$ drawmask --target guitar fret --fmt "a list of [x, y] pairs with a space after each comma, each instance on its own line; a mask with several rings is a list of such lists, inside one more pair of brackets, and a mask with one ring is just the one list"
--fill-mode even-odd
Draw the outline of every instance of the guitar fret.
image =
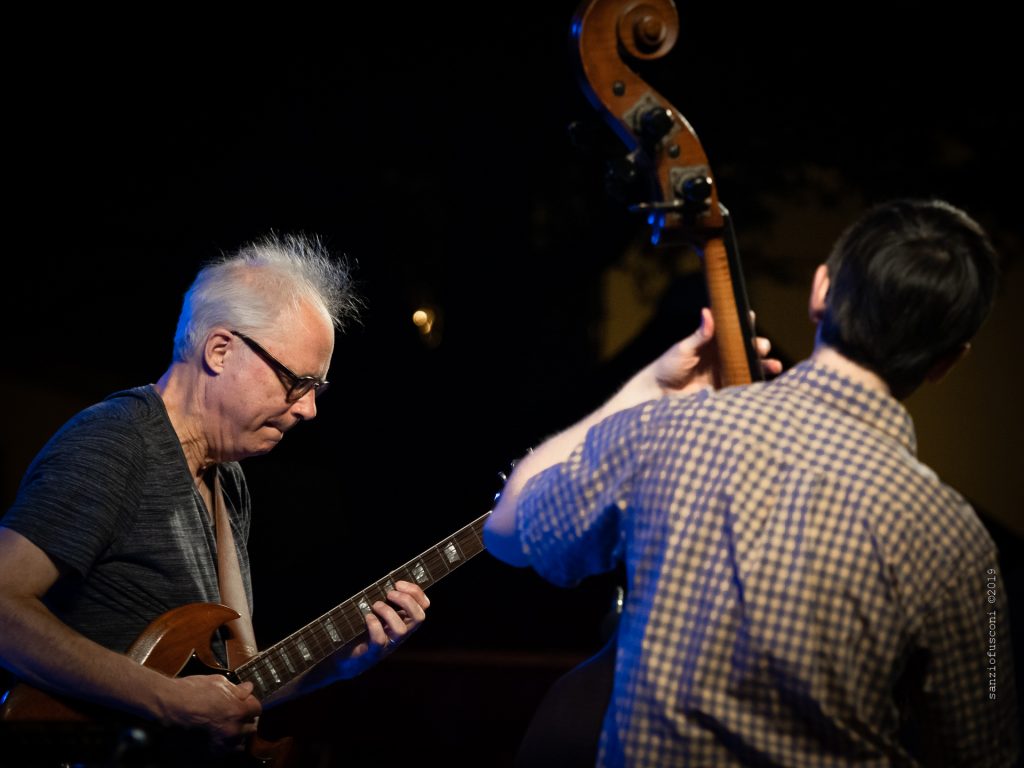
[[376, 583], [369, 586], [364, 593], [370, 600], [371, 604], [378, 601], [382, 601], [386, 602], [386, 597], [387, 593], [380, 583]]
[[306, 643], [301, 639], [296, 639], [296, 646], [303, 660], [306, 662], [312, 661], [313, 657]]
[[463, 543], [463, 548], [468, 550], [466, 543], [472, 544], [472, 557], [484, 550], [484, 545], [482, 537], [482, 524], [479, 528], [473, 524], [462, 531], [457, 536]]
[[325, 618], [324, 625], [327, 630], [333, 644], [340, 644], [341, 638], [331, 618], [329, 616]]
[[310, 629], [308, 634], [309, 638], [308, 644], [313, 652], [313, 662], [316, 663], [327, 657], [334, 649], [326, 639], [325, 635], [315, 623]]
[[271, 661], [268, 657], [265, 661], [264, 665], [272, 680], [276, 683], [280, 684], [281, 680], [279, 674]]
[[461, 564], [465, 559], [463, 552], [456, 539], [452, 538], [442, 547], [442, 551], [449, 564]]
[[374, 586], [376, 590], [380, 593], [379, 599], [384, 602], [388, 602], [388, 594], [396, 589], [393, 574], [389, 574], [385, 578], [377, 582]]
[[331, 611], [337, 618], [345, 620], [345, 624], [348, 628], [348, 631], [345, 635], [345, 643], [359, 636], [359, 625], [352, 623], [352, 617], [349, 615], [350, 609], [346, 603], [345, 605], [340, 605]]
[[[441, 573], [434, 581], [438, 581], [451, 570], [448, 564], [449, 561], [439, 546], [435, 546], [424, 559], [427, 564], [432, 567], [430, 571]], [[444, 573], [440, 572], [443, 567]]]
[[422, 559], [419, 559], [413, 564], [410, 571], [412, 578], [418, 585], [422, 586], [425, 584], [433, 583], [430, 573]]
[[297, 672], [292, 662], [290, 654], [288, 652], [287, 648], [283, 646], [279, 648], [279, 655], [290, 675], [294, 677], [297, 673]]
[[352, 629], [352, 639], [361, 635], [365, 628], [365, 624], [363, 614], [355, 603], [350, 600], [342, 607], [342, 612], [345, 617], [347, 622]]
[[262, 676], [257, 668], [252, 668], [252, 676], [259, 688], [263, 689], [267, 688], [265, 682]]
[[355, 604], [361, 615], [365, 616], [367, 614], [372, 612], [372, 606], [371, 602], [364, 592], [360, 597]]
[[239, 680], [253, 682], [258, 698], [265, 697], [327, 657], [342, 645], [358, 638], [366, 633], [365, 614], [372, 611], [372, 604], [378, 600], [385, 601], [398, 580], [413, 582], [424, 588], [435, 583], [484, 549], [481, 533], [489, 512], [483, 516], [367, 588], [236, 669], [235, 674]]

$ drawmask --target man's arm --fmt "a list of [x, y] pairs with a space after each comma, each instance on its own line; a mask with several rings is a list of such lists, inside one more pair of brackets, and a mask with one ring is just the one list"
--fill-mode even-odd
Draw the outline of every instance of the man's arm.
[[251, 683], [235, 686], [221, 676], [198, 676], [174, 679], [147, 668], [84, 637], [61, 622], [43, 605], [42, 598], [58, 579], [60, 571], [48, 555], [22, 535], [0, 525], [0, 662], [26, 683], [49, 692], [60, 693], [173, 725], [205, 728], [216, 743], [229, 744], [246, 734], [254, 732], [260, 705], [251, 694]]
[[[515, 509], [522, 489], [531, 478], [548, 468], [567, 460], [572, 452], [584, 439], [589, 429], [613, 414], [651, 400], [666, 396], [683, 396], [714, 386], [713, 368], [714, 362], [713, 348], [708, 345], [715, 333], [711, 311], [703, 308], [700, 327], [689, 336], [672, 346], [658, 358], [632, 377], [616, 394], [597, 410], [562, 432], [550, 437], [516, 464], [484, 529], [485, 545], [491, 554], [509, 564], [517, 566], [528, 565], [516, 529]], [[766, 374], [778, 374], [781, 370], [781, 362], [765, 358], [762, 363]], [[768, 339], [757, 338], [758, 353], [764, 358], [770, 349]]]

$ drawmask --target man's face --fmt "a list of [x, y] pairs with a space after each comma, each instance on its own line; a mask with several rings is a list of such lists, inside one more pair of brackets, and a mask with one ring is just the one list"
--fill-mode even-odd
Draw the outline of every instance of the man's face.
[[[218, 399], [219, 433], [213, 436], [223, 460], [235, 460], [268, 452], [283, 438], [284, 434], [298, 423], [316, 417], [315, 391], [311, 390], [292, 402], [287, 398], [287, 378], [240, 337], [233, 335], [230, 340]], [[334, 332], [330, 322], [312, 306], [303, 304], [298, 311], [282, 315], [274, 332], [253, 340], [281, 364], [299, 376], [311, 376], [321, 380], [326, 378], [333, 350]]]

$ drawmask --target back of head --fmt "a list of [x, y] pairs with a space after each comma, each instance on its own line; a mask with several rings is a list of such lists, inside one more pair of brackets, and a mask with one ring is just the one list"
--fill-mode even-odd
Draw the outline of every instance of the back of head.
[[186, 294], [174, 341], [174, 361], [181, 362], [191, 359], [213, 327], [222, 326], [260, 336], [273, 332], [282, 314], [296, 309], [305, 301], [319, 308], [337, 329], [343, 329], [346, 321], [357, 317], [360, 303], [355, 294], [348, 266], [344, 260], [332, 258], [318, 238], [293, 235], [282, 236], [269, 235], [203, 267]]
[[898, 200], [875, 206], [841, 235], [827, 261], [830, 284], [826, 308], [819, 327], [821, 340], [855, 362], [874, 371], [887, 382], [896, 398], [904, 398], [920, 385], [937, 362], [959, 350], [974, 335], [991, 309], [998, 276], [996, 254], [983, 229], [963, 211], [941, 201]]

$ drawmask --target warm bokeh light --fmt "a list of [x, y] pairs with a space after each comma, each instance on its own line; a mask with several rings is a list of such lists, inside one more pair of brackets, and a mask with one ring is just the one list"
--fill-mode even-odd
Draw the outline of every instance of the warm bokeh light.
[[417, 309], [412, 316], [412, 321], [420, 330], [425, 335], [431, 333], [433, 326], [435, 316], [433, 310], [427, 309]]

